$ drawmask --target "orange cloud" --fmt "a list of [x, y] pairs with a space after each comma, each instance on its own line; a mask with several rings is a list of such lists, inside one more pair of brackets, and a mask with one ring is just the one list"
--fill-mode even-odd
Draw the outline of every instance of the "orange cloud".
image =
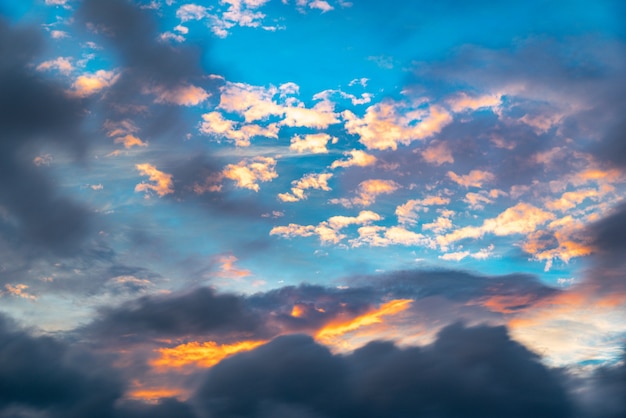
[[171, 348], [160, 348], [155, 350], [161, 356], [150, 361], [150, 365], [158, 370], [162, 371], [174, 368], [181, 368], [187, 366], [192, 366], [210, 368], [224, 359], [237, 353], [251, 350], [267, 342], [268, 341], [242, 341], [231, 344], [218, 344], [214, 341], [202, 342], [196, 342], [194, 341]]
[[144, 142], [139, 138], [133, 135], [129, 134], [122, 137], [119, 137], [114, 140], [114, 143], [119, 144], [119, 143], [123, 144], [126, 149], [134, 147], [132, 146], [137, 146], [144, 147], [148, 145], [146, 142]]
[[76, 96], [81, 97], [86, 97], [94, 94], [105, 88], [114, 84], [118, 78], [118, 74], [112, 71], [100, 70], [92, 74], [85, 74], [78, 77], [72, 85], [73, 89], [71, 93]]
[[327, 324], [315, 334], [315, 339], [325, 344], [332, 344], [336, 339], [356, 330], [360, 328], [383, 322], [383, 317], [396, 315], [408, 309], [413, 301], [412, 299], [396, 299], [383, 304], [378, 309], [374, 309], [364, 314], [351, 319], [343, 320], [340, 318]]
[[135, 186], [135, 192], [147, 192], [152, 191], [156, 193], [161, 197], [174, 192], [173, 186], [172, 175], [157, 170], [155, 166], [147, 163], [143, 164], [137, 164], [136, 168], [142, 176], [148, 176], [150, 181], [156, 184], [145, 183], [143, 182]]
[[43, 62], [35, 68], [39, 71], [49, 71], [55, 69], [60, 73], [64, 75], [68, 75], [75, 69], [71, 62], [71, 58], [59, 57], [55, 59]]
[[17, 285], [6, 284], [5, 287], [6, 290], [4, 292], [0, 292], [0, 294], [8, 294], [17, 297], [35, 301], [38, 297], [27, 292], [28, 286], [24, 284], [15, 284]]

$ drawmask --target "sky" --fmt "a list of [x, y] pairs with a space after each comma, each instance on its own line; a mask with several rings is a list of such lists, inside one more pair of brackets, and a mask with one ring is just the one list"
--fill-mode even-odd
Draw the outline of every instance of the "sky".
[[626, 415], [626, 28], [626, 6], [619, 0], [436, 1], [312, 0], [0, 0], [0, 417], [297, 417], [617, 417]]

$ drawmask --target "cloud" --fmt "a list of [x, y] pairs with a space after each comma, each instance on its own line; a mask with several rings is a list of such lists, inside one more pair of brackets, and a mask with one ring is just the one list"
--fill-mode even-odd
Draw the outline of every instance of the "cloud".
[[328, 149], [326, 147], [327, 143], [332, 140], [334, 144], [338, 139], [327, 134], [321, 133], [316, 134], [308, 134], [301, 138], [301, 137], [297, 135], [292, 138], [291, 141], [290, 149], [299, 153], [323, 154], [328, 153]]
[[279, 129], [276, 123], [269, 124], [265, 127], [255, 124], [242, 124], [226, 119], [218, 112], [212, 112], [202, 115], [203, 121], [200, 126], [200, 130], [203, 134], [226, 138], [234, 141], [237, 146], [245, 147], [250, 146], [250, 139], [257, 136], [272, 138], [278, 138], [278, 133]]
[[445, 142], [439, 142], [433, 141], [430, 146], [423, 150], [421, 154], [425, 161], [431, 164], [439, 166], [446, 163], [454, 164], [454, 159], [451, 151], [448, 146]]
[[326, 100], [321, 100], [311, 108], [307, 107], [293, 95], [298, 93], [297, 85], [293, 83], [286, 83], [278, 87], [272, 86], [267, 87], [255, 86], [243, 83], [235, 83], [227, 82], [222, 88], [219, 108], [227, 112], [235, 113], [243, 116], [246, 123], [267, 119], [273, 116], [283, 118], [277, 123], [281, 126], [296, 127], [306, 127], [320, 129], [324, 129], [331, 125], [339, 122], [332, 103]]
[[337, 199], [331, 199], [330, 203], [340, 204], [345, 207], [360, 206], [369, 206], [374, 203], [377, 197], [382, 194], [390, 194], [397, 190], [401, 186], [392, 180], [370, 179], [371, 180], [366, 180], [360, 183], [356, 192], [357, 196], [350, 199], [345, 198]]
[[332, 189], [328, 186], [328, 180], [333, 177], [333, 173], [323, 173], [319, 174], [307, 174], [300, 179], [292, 182], [291, 193], [282, 193], [277, 196], [282, 202], [294, 202], [308, 198], [304, 191], [311, 189], [329, 191]]
[[242, 188], [246, 188], [257, 192], [261, 189], [257, 182], [267, 182], [279, 177], [275, 170], [276, 160], [270, 157], [254, 157], [254, 158], [241, 161], [237, 164], [230, 164], [225, 167], [222, 173], [225, 178], [232, 180], [236, 182], [237, 187]]
[[483, 108], [496, 108], [501, 105], [502, 97], [498, 94], [473, 97], [468, 96], [466, 93], [462, 92], [447, 101], [447, 102], [453, 112], [457, 113], [467, 111], [474, 111]]
[[481, 188], [484, 182], [490, 182], [494, 180], [495, 176], [491, 172], [480, 170], [471, 170], [468, 174], [464, 175], [458, 175], [451, 171], [447, 172], [448, 177], [454, 182], [466, 188], [473, 187]]
[[149, 87], [144, 90], [147, 93], [155, 95], [155, 103], [165, 103], [186, 106], [194, 106], [204, 102], [209, 98], [209, 94], [204, 88], [189, 84], [182, 84], [172, 88], [168, 88], [164, 86], [160, 85]]
[[27, 290], [29, 286], [22, 284], [10, 285], [12, 284], [5, 284], [5, 291], [0, 291], [0, 295], [8, 294], [12, 296], [30, 300], [37, 300], [37, 296], [30, 294]]
[[434, 196], [428, 196], [423, 199], [412, 199], [401, 205], [396, 208], [395, 213], [398, 218], [398, 222], [402, 224], [416, 224], [418, 217], [418, 211], [427, 212], [431, 206], [449, 205], [451, 199], [433, 195]]
[[418, 103], [417, 105], [410, 105], [404, 102], [386, 101], [368, 107], [364, 116], [360, 118], [347, 109], [342, 114], [345, 121], [345, 128], [349, 134], [358, 135], [362, 144], [368, 149], [383, 150], [387, 149], [396, 150], [399, 144], [408, 145], [413, 141], [427, 138], [440, 132], [442, 128], [451, 122], [452, 118], [448, 112], [440, 106], [432, 105], [425, 108]]
[[377, 160], [375, 156], [368, 154], [361, 150], [353, 150], [344, 152], [344, 155], [349, 158], [346, 160], [335, 160], [331, 165], [331, 169], [342, 167], [347, 168], [347, 167], [356, 166], [361, 167], [370, 166], [375, 164]]
[[[363, 417], [411, 415], [463, 416], [568, 416], [573, 410], [558, 374], [543, 367], [536, 355], [510, 339], [504, 328], [487, 326], [468, 328], [456, 324], [442, 330], [433, 344], [425, 347], [400, 349], [390, 343], [375, 342], [345, 356], [332, 355], [326, 348], [315, 343], [311, 338], [297, 335], [281, 337], [250, 352], [238, 354], [211, 368], [194, 399], [210, 414], [221, 416], [322, 416], [327, 417], [358, 416]], [[262, 378], [265, 385], [249, 385]]]
[[347, 236], [339, 232], [344, 228], [351, 225], [366, 225], [372, 222], [384, 219], [375, 212], [369, 211], [360, 211], [357, 217], [341, 216], [332, 216], [326, 221], [321, 222], [317, 225], [306, 225], [290, 224], [286, 226], [277, 226], [272, 228], [269, 234], [281, 236], [285, 238], [292, 238], [297, 236], [302, 237], [306, 237], [314, 235], [318, 235], [321, 242], [326, 244], [330, 243], [337, 244]]
[[205, 18], [209, 15], [207, 8], [203, 6], [194, 4], [187, 4], [180, 6], [176, 12], [176, 16], [184, 22], [192, 20], [201, 20]]
[[99, 70], [92, 74], [85, 74], [78, 76], [72, 86], [71, 93], [79, 97], [87, 97], [97, 93], [104, 89], [113, 85], [118, 79], [118, 74], [112, 71]]
[[240, 298], [233, 295], [219, 295], [207, 288], [199, 288], [189, 292], [169, 295], [146, 296], [124, 303], [117, 307], [103, 308], [98, 319], [87, 326], [84, 331], [95, 338], [109, 338], [114, 337], [142, 341], [152, 338], [169, 338], [174, 337], [218, 335], [232, 331], [237, 332], [252, 332], [258, 329], [260, 325], [259, 319], [249, 312]]
[[60, 73], [67, 76], [72, 73], [75, 69], [72, 63], [72, 59], [67, 57], [59, 57], [53, 60], [44, 61], [36, 67], [38, 71], [45, 71], [56, 70]]
[[157, 193], [161, 197], [170, 194], [174, 192], [173, 186], [172, 175], [160, 171], [154, 166], [148, 163], [136, 164], [136, 168], [142, 176], [148, 176], [150, 181], [156, 184], [152, 184], [143, 182], [136, 185], [135, 192], [146, 192], [146, 197], [148, 197], [150, 191]]
[[2, 128], [0, 135], [0, 165], [2, 172], [0, 179], [0, 200], [6, 214], [17, 222], [2, 222], [2, 235], [10, 238], [16, 248], [27, 245], [58, 254], [69, 254], [80, 250], [90, 233], [94, 214], [85, 206], [65, 196], [58, 184], [43, 170], [45, 166], [33, 164], [34, 159], [45, 151], [67, 153], [70, 158], [81, 158], [85, 153], [89, 136], [82, 129], [87, 103], [74, 97], [69, 97], [62, 86], [32, 70], [32, 62], [40, 62], [38, 56], [43, 46], [42, 34], [33, 28], [11, 27], [4, 19], [0, 19], [0, 89], [4, 92], [0, 98], [0, 124]]
[[444, 248], [457, 241], [469, 238], [475, 239], [480, 238], [487, 233], [491, 233], [499, 236], [503, 236], [515, 234], [529, 234], [536, 231], [537, 227], [546, 223], [556, 217], [553, 214], [542, 210], [532, 205], [525, 203], [518, 203], [515, 206], [508, 208], [496, 217], [484, 220], [482, 226], [467, 226], [453, 231], [445, 235], [441, 235], [436, 238], [438, 244]]

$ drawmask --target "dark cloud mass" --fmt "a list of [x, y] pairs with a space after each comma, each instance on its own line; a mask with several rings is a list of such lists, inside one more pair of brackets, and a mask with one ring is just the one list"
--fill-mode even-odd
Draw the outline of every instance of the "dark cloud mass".
[[44, 146], [58, 147], [79, 157], [86, 149], [86, 141], [79, 130], [86, 110], [81, 101], [67, 96], [61, 86], [52, 81], [43, 78], [28, 66], [44, 47], [40, 32], [33, 28], [13, 27], [0, 16], [0, 110], [0, 201], [5, 213], [0, 221], [1, 232], [16, 240], [15, 244], [27, 244], [60, 254], [66, 254], [76, 251], [89, 232], [92, 215], [88, 209], [61, 194], [56, 184], [47, 177], [45, 167], [37, 167], [33, 161]]
[[104, 309], [101, 313], [101, 319], [97, 320], [86, 328], [95, 335], [135, 338], [157, 337], [161, 338], [192, 335], [206, 335], [210, 333], [241, 332], [249, 332], [257, 330], [261, 325], [258, 319], [245, 307], [242, 299], [233, 295], [218, 295], [209, 288], [199, 288], [194, 291], [180, 295], [152, 296], [146, 296], [124, 304], [119, 307]]
[[469, 328], [456, 324], [444, 329], [434, 344], [423, 348], [399, 349], [390, 343], [374, 342], [347, 356], [332, 355], [326, 348], [317, 344], [309, 337], [297, 336], [280, 337], [267, 345], [224, 361], [209, 371], [206, 380], [195, 399], [216, 417], [378, 417], [382, 416], [399, 417], [565, 417], [573, 414], [568, 399], [557, 376], [540, 364], [537, 356], [509, 338], [504, 328], [477, 327]]

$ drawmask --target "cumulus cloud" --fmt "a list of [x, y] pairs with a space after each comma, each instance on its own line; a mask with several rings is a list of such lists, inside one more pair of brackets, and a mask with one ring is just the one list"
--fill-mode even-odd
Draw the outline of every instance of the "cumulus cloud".
[[331, 137], [330, 135], [323, 133], [316, 134], [309, 134], [302, 137], [296, 135], [291, 141], [290, 149], [299, 153], [324, 154], [329, 152], [326, 146], [329, 141], [336, 142], [338, 138]]

